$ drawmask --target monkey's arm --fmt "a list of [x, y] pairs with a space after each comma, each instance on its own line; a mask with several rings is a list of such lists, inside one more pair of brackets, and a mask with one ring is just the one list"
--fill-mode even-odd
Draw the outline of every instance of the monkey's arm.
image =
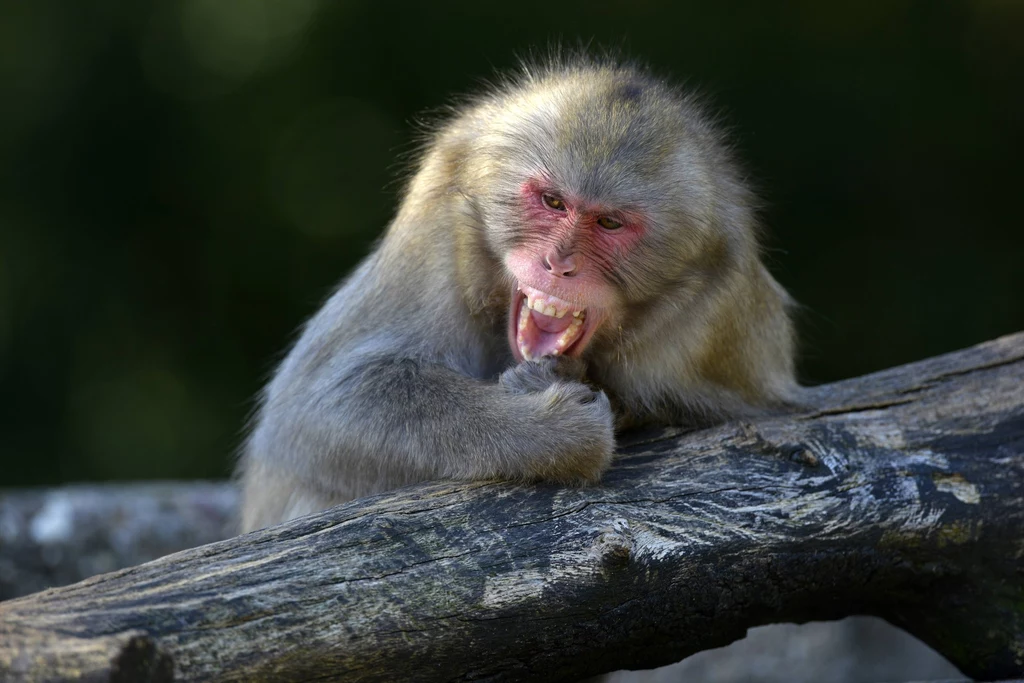
[[243, 463], [244, 525], [248, 530], [386, 488], [436, 478], [542, 480], [576, 484], [596, 482], [608, 467], [614, 446], [611, 409], [607, 397], [579, 382], [563, 379], [549, 362], [519, 364], [493, 383], [471, 378], [438, 364], [403, 358], [375, 358], [356, 363], [337, 381], [322, 389], [325, 384], [312, 377], [295, 385], [304, 393], [268, 396], [260, 422], [252, 437]]

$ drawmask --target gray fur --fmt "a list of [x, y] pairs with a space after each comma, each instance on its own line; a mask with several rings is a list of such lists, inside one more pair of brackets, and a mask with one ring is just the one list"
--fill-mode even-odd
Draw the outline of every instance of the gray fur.
[[[596, 482], [609, 464], [614, 445], [613, 426], [650, 422], [706, 422], [782, 405], [793, 393], [793, 337], [787, 313], [788, 297], [760, 263], [752, 199], [714, 125], [691, 97], [632, 67], [578, 60], [531, 69], [463, 107], [433, 135], [382, 242], [314, 316], [264, 392], [254, 426], [238, 467], [244, 495], [242, 528], [255, 529], [357, 497], [414, 482], [438, 478], [548, 480], [576, 484]], [[653, 228], [605, 278], [615, 289], [612, 312], [579, 361], [564, 359], [515, 365], [505, 335], [513, 278], [503, 265], [503, 254], [530, 239], [515, 203], [522, 180], [540, 171], [579, 195], [646, 212]]]

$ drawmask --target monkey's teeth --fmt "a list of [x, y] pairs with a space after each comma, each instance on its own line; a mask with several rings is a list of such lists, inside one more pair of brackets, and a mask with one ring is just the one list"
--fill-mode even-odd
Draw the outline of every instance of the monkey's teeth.
[[556, 352], [561, 353], [570, 343], [576, 339], [578, 326], [572, 325], [564, 332], [563, 332], [556, 342]]
[[571, 302], [525, 285], [517, 285], [522, 296], [513, 329], [515, 336], [513, 343], [518, 356], [525, 361], [536, 360], [545, 356], [561, 356], [574, 346], [581, 337], [586, 316], [586, 309], [579, 308]]
[[524, 317], [521, 313], [529, 310], [533, 310], [544, 315], [561, 319], [565, 317], [571, 310], [573, 318], [582, 321], [585, 317], [585, 310], [570, 309], [568, 306], [556, 306], [551, 303], [543, 301], [539, 299], [534, 300], [527, 296], [523, 300], [520, 318], [520, 328], [524, 326]]
[[549, 317], [563, 318], [571, 311], [576, 318], [582, 315], [583, 311], [572, 307], [570, 303], [559, 298], [528, 287], [524, 289], [524, 285], [517, 285], [517, 289], [525, 295], [524, 302], [527, 308], [538, 312]]

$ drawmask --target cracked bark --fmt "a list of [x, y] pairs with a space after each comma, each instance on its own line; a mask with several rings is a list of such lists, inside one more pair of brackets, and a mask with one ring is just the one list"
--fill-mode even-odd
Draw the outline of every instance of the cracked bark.
[[615, 669], [654, 667], [741, 638], [750, 626], [868, 614], [881, 617], [921, 638], [971, 677], [990, 680], [1024, 675], [1024, 333], [952, 354], [856, 379], [807, 390], [807, 411], [693, 432], [669, 429], [630, 436], [601, 487], [574, 489], [479, 482], [443, 482], [406, 488], [234, 539], [222, 541], [0, 605], [0, 678], [7, 680], [212, 680], [216, 681], [573, 680]]

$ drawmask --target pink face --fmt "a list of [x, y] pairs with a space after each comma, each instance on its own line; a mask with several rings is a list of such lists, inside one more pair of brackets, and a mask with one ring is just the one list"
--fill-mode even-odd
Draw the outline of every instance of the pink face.
[[538, 359], [544, 356], [565, 355], [578, 356], [584, 351], [595, 332], [621, 302], [614, 284], [614, 272], [644, 233], [644, 216], [612, 206], [588, 201], [561, 191], [543, 178], [531, 178], [520, 187], [520, 207], [526, 226], [519, 244], [506, 255], [505, 264], [517, 280], [512, 297], [509, 328], [509, 343], [517, 361]]

